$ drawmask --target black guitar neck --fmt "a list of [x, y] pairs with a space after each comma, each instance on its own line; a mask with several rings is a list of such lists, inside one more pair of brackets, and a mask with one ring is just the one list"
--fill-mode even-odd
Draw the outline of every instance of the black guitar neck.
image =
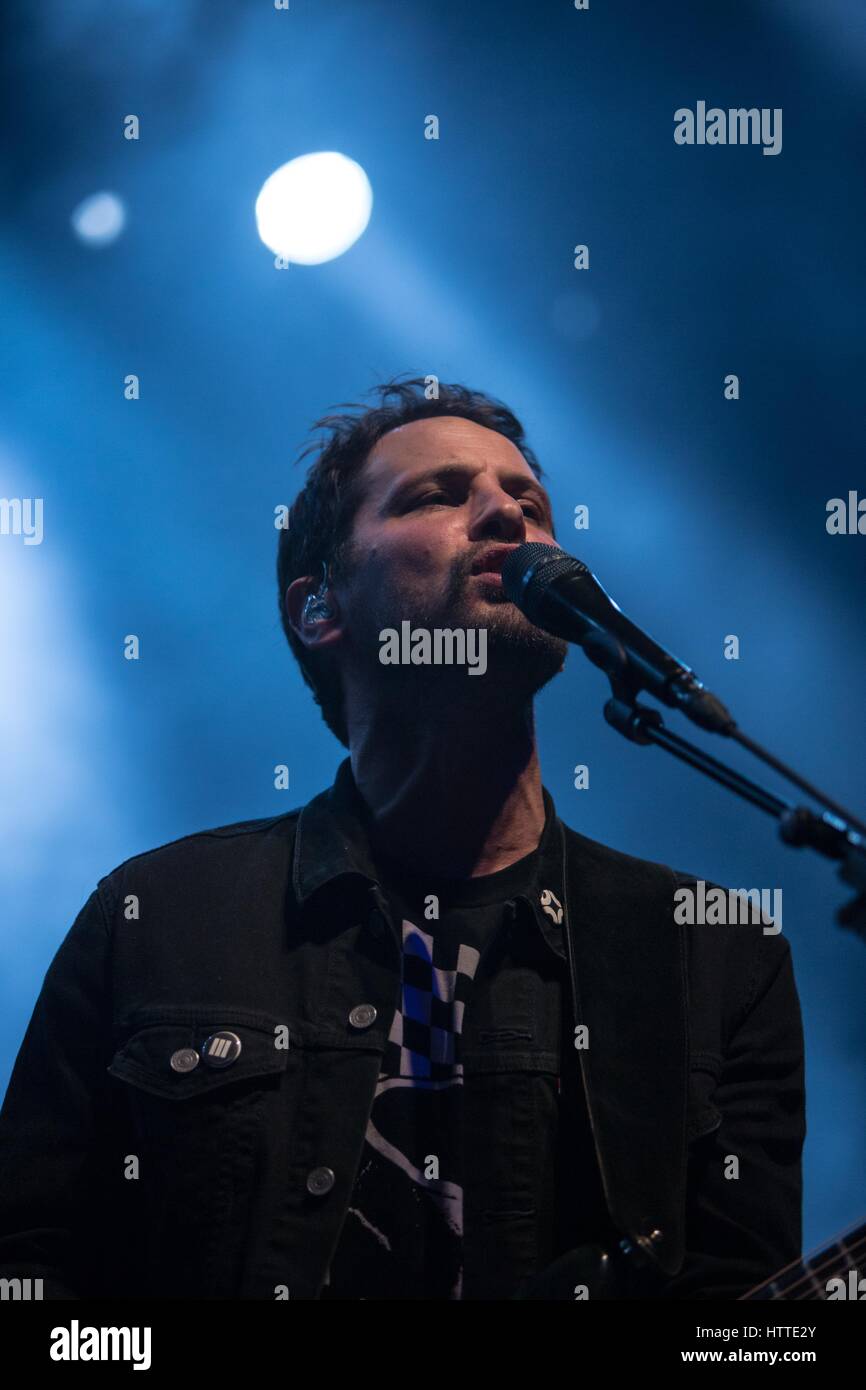
[[771, 1278], [747, 1293], [738, 1301], [775, 1299], [790, 1301], [805, 1300], [866, 1299], [866, 1224], [865, 1222], [820, 1250], [784, 1268]]

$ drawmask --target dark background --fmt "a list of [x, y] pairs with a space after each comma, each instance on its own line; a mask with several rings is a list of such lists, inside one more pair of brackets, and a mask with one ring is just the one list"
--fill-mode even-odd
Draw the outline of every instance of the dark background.
[[[303, 475], [291, 464], [315, 416], [397, 372], [432, 373], [501, 395], [522, 418], [549, 477], [560, 542], [587, 562], [627, 612], [689, 663], [731, 705], [743, 728], [864, 814], [864, 536], [828, 536], [825, 503], [866, 484], [862, 442], [865, 8], [856, 0], [701, 3], [497, 3], [487, 0], [271, 4], [269, 0], [45, 0], [3, 7], [0, 496], [44, 498], [44, 543], [0, 535], [0, 892], [0, 1082], [5, 1084], [47, 963], [97, 879], [126, 857], [205, 826], [290, 810], [329, 783], [343, 751], [323, 725], [283, 640], [276, 607], [274, 506], [293, 499]], [[595, 838], [735, 887], [780, 887], [804, 1011], [809, 1074], [804, 1242], [811, 1246], [864, 1216], [866, 951], [832, 922], [847, 894], [828, 863], [779, 844], [772, 822], [655, 750], [630, 747], [602, 721], [605, 681], [576, 651], [537, 707], [543, 772], [563, 820]], [[339, 260], [278, 272], [257, 235], [252, 206], [264, 178], [294, 155], [335, 148], [364, 165], [374, 192], [368, 232]], [[772, 158], [756, 147], [678, 147], [673, 138], [675, 108], [710, 105], [783, 108], [783, 151]], [[100, 250], [75, 239], [69, 215], [85, 196], [110, 189], [127, 207], [124, 234]], [[125, 634], [141, 636], [141, 661], [123, 660]], [[575, 243], [590, 244], [590, 271], [572, 268]], [[123, 377], [140, 374], [141, 400], [124, 400]], [[741, 400], [724, 400], [723, 377], [739, 374]], [[573, 790], [576, 763], [590, 765], [590, 790]], [[123, 116], [140, 116], [140, 140], [123, 139]], [[289, 764], [290, 790], [273, 789], [275, 764]], [[723, 659], [725, 635], [740, 636], [740, 660]], [[577, 504], [590, 505], [590, 530], [572, 528]], [[440, 140], [423, 139], [426, 115], [440, 117]]]

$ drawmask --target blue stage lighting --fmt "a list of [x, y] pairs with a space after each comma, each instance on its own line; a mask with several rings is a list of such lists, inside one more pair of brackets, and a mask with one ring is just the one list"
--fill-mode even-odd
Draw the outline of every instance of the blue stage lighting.
[[115, 194], [103, 191], [90, 196], [77, 205], [71, 216], [71, 222], [74, 232], [81, 241], [93, 246], [103, 246], [111, 243], [119, 236], [125, 226], [126, 214], [124, 204]]
[[296, 158], [278, 168], [264, 183], [256, 201], [255, 212], [259, 235], [269, 249], [289, 261], [309, 265], [322, 263], [343, 254], [364, 232], [371, 214], [372, 192], [366, 173], [356, 162], [337, 152], [318, 152]]

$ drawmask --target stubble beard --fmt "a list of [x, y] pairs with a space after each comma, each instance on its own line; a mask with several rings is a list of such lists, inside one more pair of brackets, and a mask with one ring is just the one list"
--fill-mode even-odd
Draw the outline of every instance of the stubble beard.
[[[471, 557], [460, 557], [454, 564], [444, 594], [427, 599], [395, 592], [392, 586], [379, 586], [375, 604], [368, 610], [366, 622], [370, 643], [375, 642], [375, 658], [380, 670], [394, 673], [401, 669], [408, 685], [427, 690], [442, 677], [454, 692], [455, 682], [465, 682], [483, 697], [485, 688], [489, 699], [495, 684], [497, 696], [520, 703], [530, 699], [561, 671], [569, 644], [534, 625], [506, 596], [500, 585], [471, 576]], [[378, 662], [379, 634], [385, 628], [397, 628], [407, 619], [413, 629], [486, 629], [487, 668], [483, 675], [472, 675], [461, 667], [433, 666], [382, 667]]]

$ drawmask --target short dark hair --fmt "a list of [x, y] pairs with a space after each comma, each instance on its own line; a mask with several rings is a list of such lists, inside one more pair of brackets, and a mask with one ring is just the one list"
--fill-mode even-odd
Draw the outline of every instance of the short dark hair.
[[333, 583], [347, 575], [351, 557], [351, 529], [363, 496], [362, 471], [370, 451], [385, 434], [412, 421], [439, 416], [459, 416], [502, 434], [520, 450], [538, 480], [544, 476], [534, 452], [528, 447], [520, 421], [503, 403], [488, 394], [457, 384], [443, 384], [428, 376], [405, 379], [396, 378], [375, 387], [368, 394], [378, 396], [378, 404], [367, 407], [351, 402], [316, 420], [311, 428], [328, 432], [305, 447], [296, 460], [296, 465], [314, 451], [317, 455], [307, 472], [305, 485], [290, 509], [287, 526], [280, 529], [277, 562], [280, 616], [286, 637], [328, 727], [345, 747], [349, 746], [341, 682], [330, 661], [307, 649], [292, 630], [284, 604], [286, 590], [297, 577], [321, 575], [325, 566]]

